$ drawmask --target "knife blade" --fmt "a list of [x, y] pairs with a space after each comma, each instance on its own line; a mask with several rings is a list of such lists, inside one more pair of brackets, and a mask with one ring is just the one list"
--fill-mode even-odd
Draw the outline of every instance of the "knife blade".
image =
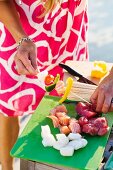
[[72, 69], [72, 68], [67, 65], [60, 63], [59, 66], [64, 69], [70, 74], [74, 76], [79, 77], [79, 81], [82, 82], [89, 84], [96, 85], [98, 84], [96, 84], [90, 80], [86, 78], [82, 75], [76, 71]]

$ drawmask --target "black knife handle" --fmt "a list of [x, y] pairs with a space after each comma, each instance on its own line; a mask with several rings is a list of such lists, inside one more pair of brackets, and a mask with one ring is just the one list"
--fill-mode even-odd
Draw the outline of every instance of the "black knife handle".
[[60, 62], [59, 66], [67, 71], [69, 71], [67, 72], [74, 76], [76, 76], [80, 78], [84, 77], [83, 76], [74, 70], [69, 67], [68, 65], [62, 64]]
[[82, 82], [89, 84], [96, 85], [98, 85], [94, 83], [90, 80], [86, 78], [82, 75], [77, 72], [67, 65], [60, 63], [59, 66], [64, 69], [69, 73], [74, 76], [79, 77], [80, 80], [82, 80]]

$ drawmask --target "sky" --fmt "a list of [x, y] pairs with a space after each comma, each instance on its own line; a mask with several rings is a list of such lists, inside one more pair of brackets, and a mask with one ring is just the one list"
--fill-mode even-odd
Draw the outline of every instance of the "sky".
[[89, 4], [88, 8], [89, 12], [89, 48], [90, 60], [103, 60], [109, 62], [113, 62], [113, 9], [112, 11], [113, 4], [113, 0], [98, 0], [89, 0]]

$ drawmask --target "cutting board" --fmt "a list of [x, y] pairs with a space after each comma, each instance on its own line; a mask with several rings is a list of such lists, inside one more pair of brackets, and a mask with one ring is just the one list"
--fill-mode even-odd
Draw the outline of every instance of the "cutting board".
[[[85, 77], [92, 81], [96, 84], [98, 85], [100, 81], [100, 79], [96, 78], [92, 78], [91, 76], [91, 72], [94, 66], [94, 62], [84, 61], [75, 61], [70, 60], [66, 61], [66, 64], [74, 70], [78, 72], [84, 76]], [[106, 62], [108, 71], [110, 71], [113, 65], [113, 63], [107, 63]], [[64, 70], [65, 74], [64, 79], [66, 82], [67, 77], [71, 76]], [[72, 77], [73, 79], [73, 76]]]
[[[52, 122], [49, 118], [45, 117], [49, 114], [49, 111], [57, 105], [58, 105], [59, 97], [45, 96], [42, 100], [35, 112], [32, 116], [22, 133], [19, 137], [13, 148], [10, 154], [14, 157], [40, 162], [62, 166], [73, 168], [77, 170], [97, 170], [102, 160], [102, 157], [109, 134], [108, 132], [105, 136], [100, 137], [98, 136], [83, 135], [88, 141], [88, 145], [84, 148], [78, 150], [73, 153], [75, 154], [71, 157], [64, 157], [60, 155], [59, 151], [51, 147], [43, 147], [42, 143], [41, 132], [41, 125], [49, 125], [53, 134], [55, 135], [56, 134], [60, 132], [57, 128], [53, 128], [53, 126]], [[77, 115], [75, 111], [75, 103], [71, 104], [65, 104], [68, 110], [70, 116], [74, 117], [78, 116]], [[110, 130], [113, 122], [113, 113], [109, 113], [109, 114], [104, 115], [107, 119], [109, 124]]]

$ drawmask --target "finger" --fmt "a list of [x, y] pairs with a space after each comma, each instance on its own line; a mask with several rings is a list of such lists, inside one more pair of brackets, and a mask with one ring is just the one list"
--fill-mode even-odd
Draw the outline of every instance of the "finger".
[[30, 54], [30, 60], [32, 65], [35, 70], [37, 69], [37, 59], [36, 55], [37, 57], [36, 51], [32, 51]]
[[97, 112], [101, 112], [102, 110], [102, 109], [104, 102], [105, 98], [105, 94], [104, 91], [99, 91], [98, 94], [97, 102], [96, 106], [96, 110]]
[[31, 64], [31, 61], [29, 60], [27, 55], [29, 54], [27, 54], [19, 58], [28, 71], [30, 73], [28, 74], [35, 75], [37, 74], [37, 72], [33, 67]]
[[19, 74], [24, 75], [29, 75], [29, 73], [27, 69], [25, 67], [20, 60], [17, 60], [15, 61], [16, 65], [16, 69]]
[[96, 89], [92, 95], [91, 96], [90, 100], [92, 103], [92, 104], [96, 105], [98, 96], [98, 88], [96, 88]]
[[111, 103], [112, 98], [109, 94], [108, 92], [105, 96], [105, 99], [103, 104], [102, 111], [103, 113], [107, 113], [109, 111]]
[[112, 112], [113, 110], [113, 98], [112, 98], [110, 107], [109, 111]]

